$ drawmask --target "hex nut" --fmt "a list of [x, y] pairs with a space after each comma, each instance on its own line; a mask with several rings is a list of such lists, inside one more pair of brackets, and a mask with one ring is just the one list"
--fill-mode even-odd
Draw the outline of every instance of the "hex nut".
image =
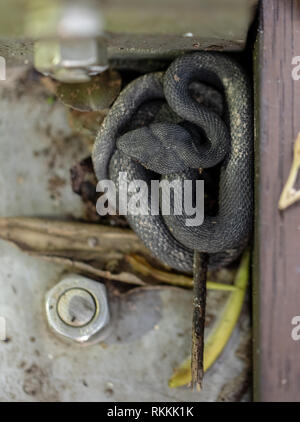
[[65, 277], [46, 294], [46, 314], [50, 327], [53, 331], [66, 339], [81, 343], [92, 343], [103, 340], [106, 336], [108, 332], [108, 326], [110, 319], [110, 315], [106, 289], [103, 284], [87, 278], [75, 274], [71, 274]]
[[84, 38], [80, 39], [55, 39], [36, 41], [34, 47], [34, 63], [37, 70], [46, 75], [49, 75], [61, 82], [72, 83], [83, 83], [89, 81], [91, 75], [97, 74], [102, 72], [108, 68], [107, 49], [104, 38]]

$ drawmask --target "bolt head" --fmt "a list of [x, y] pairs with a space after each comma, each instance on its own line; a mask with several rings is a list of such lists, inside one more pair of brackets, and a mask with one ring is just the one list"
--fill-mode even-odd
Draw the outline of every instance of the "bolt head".
[[49, 325], [54, 332], [67, 339], [80, 343], [91, 343], [103, 340], [108, 332], [108, 325], [110, 318], [109, 308], [106, 289], [104, 285], [95, 281], [75, 274], [71, 274], [63, 279], [46, 294], [46, 313]]

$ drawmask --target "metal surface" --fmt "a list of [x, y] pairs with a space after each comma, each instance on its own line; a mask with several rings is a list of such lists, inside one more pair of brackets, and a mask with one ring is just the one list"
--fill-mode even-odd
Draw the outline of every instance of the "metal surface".
[[[92, 22], [87, 28], [94, 28], [93, 35], [89, 34], [88, 38], [96, 38], [95, 33], [99, 31], [97, 38], [103, 34], [101, 14], [107, 37], [107, 47], [109, 60], [134, 58], [138, 59], [147, 58], [172, 58], [185, 51], [193, 51], [202, 49], [228, 51], [238, 51], [244, 48], [249, 27], [253, 17], [258, 0], [118, 0], [97, 1], [96, 7], [97, 11], [94, 16], [88, 15]], [[39, 40], [59, 35], [60, 40], [66, 32], [70, 35], [70, 30], [61, 31], [57, 24], [62, 14], [64, 0], [45, 1], [41, 0], [10, 0], [8, 7], [6, 2], [0, 0], [1, 11], [0, 16], [0, 55], [4, 56], [9, 63], [22, 63], [33, 60], [33, 41]], [[88, 9], [89, 2], [85, 1], [80, 3]], [[101, 27], [95, 29], [94, 17]], [[64, 21], [64, 27], [68, 26]]]
[[54, 332], [68, 339], [81, 343], [92, 343], [96, 341], [103, 341], [108, 332], [107, 327], [110, 317], [106, 289], [103, 284], [75, 274], [70, 274], [64, 278], [47, 293], [46, 300], [46, 313], [49, 325]]
[[[110, 299], [112, 331], [106, 341], [87, 347], [63, 341], [52, 333], [48, 326], [44, 308], [45, 295], [64, 275], [65, 268], [57, 264], [30, 257], [5, 241], [0, 241], [0, 316], [6, 318], [7, 342], [0, 341], [0, 401], [44, 402], [49, 401], [174, 401], [249, 400], [249, 380], [247, 376], [250, 360], [249, 356], [250, 322], [247, 304], [228, 345], [216, 363], [205, 375], [203, 391], [199, 394], [187, 388], [173, 389], [168, 388], [168, 381], [174, 370], [190, 354], [192, 292], [182, 289], [166, 288], [146, 290], [138, 289], [130, 294]], [[89, 143], [72, 132], [68, 124], [65, 106], [53, 99], [34, 74], [25, 69], [7, 67], [7, 81], [0, 82], [0, 187], [1, 193], [0, 216], [30, 216], [70, 218], [84, 218], [84, 209], [81, 199], [70, 189], [69, 170], [72, 166], [90, 153]], [[212, 328], [227, 297], [227, 293], [209, 291], [208, 295], [207, 314], [207, 334]]]
[[74, 22], [84, 20], [90, 23], [81, 29], [81, 34], [85, 36], [92, 36], [105, 26], [108, 32], [118, 34], [136, 34], [179, 35], [187, 37], [224, 39], [236, 39], [238, 43], [242, 43], [254, 8], [258, 2], [257, 0], [122, 0], [53, 0], [49, 1], [41, 0], [10, 0], [8, 7], [6, 0], [1, 0], [0, 5], [3, 9], [0, 18], [0, 36], [39, 39], [55, 35], [64, 36], [74, 36]]

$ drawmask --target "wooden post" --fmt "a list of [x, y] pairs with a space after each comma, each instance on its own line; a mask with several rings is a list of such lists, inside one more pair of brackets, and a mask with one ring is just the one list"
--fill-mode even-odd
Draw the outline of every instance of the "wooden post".
[[255, 60], [255, 69], [256, 151], [256, 199], [254, 273], [254, 401], [300, 401], [300, 341], [293, 340], [292, 335], [293, 326], [292, 321], [293, 317], [300, 316], [300, 201], [283, 211], [278, 210], [279, 197], [288, 177], [293, 158], [293, 144], [300, 130], [300, 80], [293, 80], [292, 71], [296, 65], [291, 63], [295, 56], [300, 56], [300, 0], [262, 0], [260, 8], [260, 19], [258, 41]]

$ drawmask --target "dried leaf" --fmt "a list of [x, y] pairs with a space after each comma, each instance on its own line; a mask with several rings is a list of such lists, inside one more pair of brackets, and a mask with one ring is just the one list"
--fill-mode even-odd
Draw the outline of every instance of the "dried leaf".
[[294, 152], [293, 161], [288, 178], [281, 195], [278, 206], [280, 210], [284, 210], [291, 205], [300, 200], [300, 190], [296, 190], [295, 185], [297, 179], [300, 166], [300, 132], [299, 132], [294, 145]]
[[78, 84], [59, 83], [57, 87], [57, 97], [67, 106], [80, 111], [102, 111], [108, 109], [119, 94], [121, 87], [121, 78], [118, 72], [110, 69], [92, 78], [90, 82]]

